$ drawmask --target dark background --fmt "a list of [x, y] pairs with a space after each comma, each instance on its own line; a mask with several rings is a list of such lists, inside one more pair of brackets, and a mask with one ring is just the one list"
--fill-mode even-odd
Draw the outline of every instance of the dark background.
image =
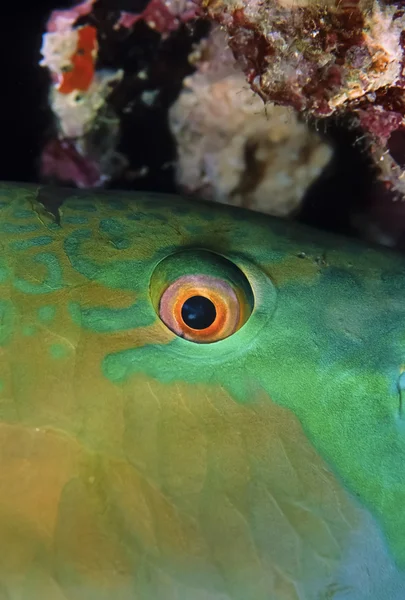
[[[0, 165], [0, 180], [36, 181], [37, 160], [44, 138], [44, 132], [49, 123], [50, 115], [47, 109], [47, 94], [48, 76], [45, 70], [38, 66], [40, 58], [41, 37], [51, 10], [55, 7], [55, 0], [42, 0], [23, 4], [11, 1], [2, 3], [0, 10], [0, 37], [3, 78], [1, 89], [0, 121], [2, 136], [2, 147]], [[57, 6], [61, 8], [71, 6], [70, 1], [58, 0]]]

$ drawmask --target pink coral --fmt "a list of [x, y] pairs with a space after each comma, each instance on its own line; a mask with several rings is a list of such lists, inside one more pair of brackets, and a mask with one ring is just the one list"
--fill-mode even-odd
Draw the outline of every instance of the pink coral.
[[55, 139], [48, 142], [41, 157], [41, 175], [48, 180], [54, 180], [65, 183], [74, 183], [80, 188], [98, 187], [103, 184], [104, 180], [96, 161], [82, 155], [71, 140], [59, 140]]
[[139, 20], [143, 20], [150, 27], [163, 35], [167, 35], [178, 28], [182, 22], [186, 22], [196, 18], [198, 10], [196, 4], [190, 0], [166, 0], [166, 2], [162, 0], [150, 0], [143, 11], [140, 13], [131, 13], [123, 10], [115, 26], [117, 28], [121, 27], [130, 28]]
[[71, 7], [73, 8], [62, 10], [53, 10], [47, 24], [47, 31], [51, 33], [71, 31], [72, 28], [79, 18], [87, 15], [92, 11], [95, 0], [84, 0], [84, 1]]

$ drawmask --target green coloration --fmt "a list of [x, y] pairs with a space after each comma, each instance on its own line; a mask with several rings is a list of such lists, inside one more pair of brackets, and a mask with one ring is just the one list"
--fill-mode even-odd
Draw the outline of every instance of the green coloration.
[[24, 336], [32, 336], [35, 334], [36, 330], [36, 329], [34, 326], [30, 325], [26, 325], [22, 327], [22, 332]]
[[122, 224], [117, 221], [113, 219], [103, 219], [100, 223], [100, 231], [108, 236], [111, 243], [118, 249], [126, 249], [131, 246], [131, 242], [126, 235], [126, 231]]
[[[27, 294], [36, 294], [51, 293], [63, 287], [62, 278], [62, 271], [58, 262], [58, 258], [55, 254], [48, 252], [44, 252], [40, 253], [37, 253], [33, 259], [34, 265], [44, 266], [47, 272], [47, 274], [42, 283], [37, 284], [23, 279], [17, 278], [14, 283], [15, 286], [18, 290]], [[35, 247], [36, 243], [31, 245]]]
[[[285, 222], [229, 207], [191, 203], [175, 196], [100, 192], [66, 193], [59, 224], [40, 224], [37, 187], [2, 184], [0, 226], [3, 251], [0, 270], [0, 592], [11, 598], [93, 600], [397, 600], [405, 599], [405, 412], [405, 258]], [[186, 275], [209, 275], [229, 283], [248, 306], [248, 320], [235, 334], [214, 343], [197, 344], [174, 334], [159, 319], [160, 298], [169, 284]]]
[[60, 227], [58, 223], [55, 222], [47, 224], [47, 229], [48, 229], [52, 231], [59, 231]]
[[67, 348], [61, 344], [52, 344], [49, 349], [51, 356], [56, 359], [64, 358], [68, 353]]
[[125, 202], [120, 202], [119, 200], [115, 199], [111, 201], [107, 199], [105, 203], [109, 206], [108, 207], [115, 211], [123, 211], [127, 210], [128, 206]]
[[28, 233], [39, 230], [39, 225], [33, 224], [15, 224], [7, 222], [2, 222], [4, 223], [0, 223], [0, 232], [6, 234], [19, 233], [23, 234], [24, 233]]
[[7, 300], [0, 299], [0, 347], [6, 345], [9, 341], [12, 335], [14, 329], [15, 321], [15, 313], [13, 305], [11, 301]]
[[52, 243], [53, 239], [51, 236], [37, 236], [39, 237], [32, 238], [28, 240], [21, 240], [14, 242], [11, 246], [13, 250], [26, 250], [32, 247], [43, 246], [47, 245]]
[[101, 306], [89, 308], [85, 307], [81, 307], [79, 303], [70, 303], [69, 308], [73, 322], [82, 327], [98, 333], [102, 333], [126, 330], [151, 324], [155, 318], [151, 313], [149, 303], [140, 301], [127, 308], [117, 309], [105, 308]]
[[114, 237], [117, 236], [121, 237], [125, 236], [127, 232], [123, 224], [116, 220], [112, 219], [101, 219], [99, 227], [100, 231]]
[[140, 214], [134, 214], [130, 213], [126, 215], [126, 218], [129, 220], [133, 220], [138, 221], [142, 220], [142, 215]]
[[56, 307], [54, 306], [48, 306], [44, 305], [46, 306], [41, 306], [38, 310], [38, 317], [40, 321], [44, 322], [48, 322], [52, 321], [55, 317], [56, 313]]
[[88, 218], [80, 215], [73, 215], [75, 216], [71, 216], [64, 218], [64, 223], [69, 224], [80, 225], [87, 224], [88, 222]]
[[204, 233], [204, 227], [200, 225], [190, 225], [187, 227], [187, 231], [192, 234], [195, 235], [199, 235]]
[[5, 282], [7, 280], [8, 276], [8, 272], [7, 267], [3, 266], [0, 263], [0, 284]]
[[96, 212], [97, 210], [96, 206], [90, 203], [86, 203], [85, 201], [80, 200], [80, 198], [75, 198], [73, 197], [68, 208], [75, 211], [77, 210], [83, 213], [87, 213]]
[[14, 218], [21, 219], [31, 219], [32, 217], [32, 210], [22, 209], [24, 210], [18, 210], [14, 211], [13, 216]]

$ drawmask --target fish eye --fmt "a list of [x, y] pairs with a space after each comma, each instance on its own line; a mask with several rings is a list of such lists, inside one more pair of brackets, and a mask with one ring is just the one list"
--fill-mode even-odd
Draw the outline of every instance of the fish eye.
[[253, 310], [253, 292], [245, 275], [235, 264], [221, 256], [211, 252], [200, 250], [188, 250], [176, 253], [166, 258], [158, 264], [151, 278], [150, 292], [155, 311], [163, 323], [178, 336], [195, 343], [213, 343], [231, 336], [245, 324]]

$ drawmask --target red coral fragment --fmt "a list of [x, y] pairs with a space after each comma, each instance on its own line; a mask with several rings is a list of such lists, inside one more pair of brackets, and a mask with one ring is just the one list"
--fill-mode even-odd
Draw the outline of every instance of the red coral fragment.
[[61, 84], [57, 91], [63, 94], [68, 94], [75, 90], [82, 91], [87, 91], [93, 81], [95, 69], [94, 60], [95, 52], [97, 49], [97, 32], [95, 28], [91, 26], [85, 26], [78, 29], [78, 42], [76, 50], [71, 59], [71, 68], [63, 73]]
[[144, 11], [142, 16], [147, 24], [161, 34], [165, 33], [169, 33], [177, 29], [179, 25], [178, 19], [171, 13], [162, 0], [151, 0]]
[[129, 29], [138, 21], [142, 18], [142, 14], [139, 13], [137, 14], [130, 13], [126, 11], [122, 11], [119, 18], [114, 27], [116, 30], [120, 27], [125, 27], [123, 28]]
[[402, 122], [402, 118], [401, 114], [392, 111], [386, 110], [379, 106], [370, 106], [365, 109], [357, 111], [360, 119], [360, 123], [364, 130], [373, 135], [382, 143], [386, 143], [394, 131], [398, 129]]
[[163, 0], [150, 0], [146, 7], [142, 13], [134, 14], [124, 11], [122, 11], [119, 19], [116, 24], [116, 28], [120, 27], [131, 28], [137, 21], [142, 20], [151, 28], [155, 30], [162, 35], [166, 35], [178, 29], [181, 23], [185, 23], [197, 17], [198, 8], [195, 4], [191, 9], [187, 2], [179, 13], [169, 9], [171, 4], [167, 5]]

